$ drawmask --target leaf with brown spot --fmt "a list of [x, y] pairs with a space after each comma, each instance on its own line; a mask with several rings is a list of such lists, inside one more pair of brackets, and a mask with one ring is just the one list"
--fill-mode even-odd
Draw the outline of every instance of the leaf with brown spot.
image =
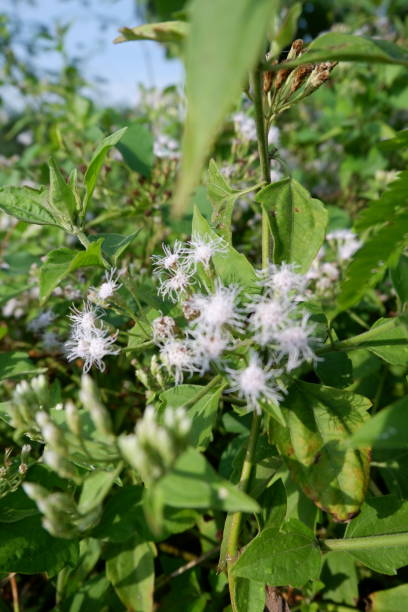
[[305, 494], [312, 499], [317, 506], [331, 514], [336, 521], [343, 522], [349, 520], [358, 513], [365, 496], [369, 473], [369, 448], [352, 449], [345, 444], [352, 434], [360, 428], [367, 419], [367, 411], [371, 404], [367, 398], [344, 390], [298, 381], [291, 388], [282, 408], [287, 424], [286, 428], [274, 422], [273, 433], [273, 440], [288, 466], [294, 479], [302, 488]]

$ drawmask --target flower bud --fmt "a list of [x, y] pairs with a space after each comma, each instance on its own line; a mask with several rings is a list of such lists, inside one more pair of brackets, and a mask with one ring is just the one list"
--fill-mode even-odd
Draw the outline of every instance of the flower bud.
[[80, 398], [84, 406], [90, 413], [93, 422], [97, 430], [104, 435], [112, 435], [112, 424], [110, 416], [108, 412], [99, 399], [96, 387], [90, 375], [84, 374], [81, 379], [81, 383]]
[[65, 409], [66, 421], [69, 428], [72, 433], [77, 436], [80, 436], [81, 430], [80, 419], [78, 409], [72, 401], [68, 400], [65, 405]]

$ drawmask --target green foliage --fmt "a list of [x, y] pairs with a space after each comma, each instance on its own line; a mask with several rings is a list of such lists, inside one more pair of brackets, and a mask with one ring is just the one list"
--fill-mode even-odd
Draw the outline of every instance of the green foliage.
[[297, 269], [303, 273], [307, 271], [323, 243], [327, 224], [327, 213], [322, 203], [315, 199], [311, 198], [307, 191], [294, 179], [287, 178], [276, 183], [269, 185], [259, 192], [256, 199], [261, 203], [269, 215], [270, 226], [273, 238], [273, 259], [275, 263], [289, 262], [297, 265]]
[[248, 72], [258, 60], [265, 32], [277, 9], [277, 1], [261, 0], [254, 5], [251, 0], [225, 0], [215, 3], [209, 3], [204, 0], [194, 0], [189, 9], [190, 30], [186, 42], [185, 54], [186, 76], [186, 90], [188, 106], [183, 142], [182, 173], [179, 182], [175, 202], [175, 210], [181, 213], [185, 210], [187, 199], [197, 182], [205, 159], [226, 115], [239, 96]]
[[[0, 558], [5, 606], [17, 590], [21, 609], [97, 610], [169, 610], [259, 612], [275, 606], [309, 612], [364, 608], [388, 612], [405, 609], [408, 526], [407, 346], [407, 157], [404, 115], [408, 100], [405, 14], [392, 2], [380, 20], [372, 2], [330, 8], [272, 1], [147, 0], [139, 8], [153, 23], [123, 28], [115, 42], [151, 39], [185, 60], [187, 106], [176, 86], [140, 89], [136, 108], [103, 108], [87, 96], [89, 87], [65, 45], [66, 27], [33, 33], [28, 48], [14, 16], [0, 21], [5, 96], [0, 101], [3, 123], [0, 133], [0, 307], [0, 440]], [[36, 67], [36, 57], [46, 43], [61, 59], [61, 72]], [[22, 100], [21, 111], [6, 102], [9, 88]], [[292, 277], [288, 263], [307, 278]]]

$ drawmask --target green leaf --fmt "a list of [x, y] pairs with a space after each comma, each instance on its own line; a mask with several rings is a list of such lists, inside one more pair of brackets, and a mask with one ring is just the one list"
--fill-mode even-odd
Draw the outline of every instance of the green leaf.
[[272, 485], [264, 490], [258, 501], [262, 509], [260, 516], [260, 520], [261, 528], [264, 529], [270, 528], [279, 529], [286, 516], [287, 507], [286, 492], [285, 487], [281, 479], [279, 479]]
[[[257, 277], [254, 269], [245, 256], [237, 251], [231, 245], [225, 245], [227, 252], [216, 254], [213, 258], [214, 266], [217, 274], [223, 283], [227, 285], [235, 283], [247, 288], [255, 288], [257, 281]], [[197, 207], [195, 207], [193, 216], [192, 231], [199, 235], [214, 238], [218, 237], [216, 233], [210, 226], [207, 221], [201, 214]]]
[[130, 168], [146, 177], [149, 177], [154, 160], [153, 149], [153, 135], [149, 129], [139, 121], [135, 121], [129, 124], [127, 131], [116, 146], [122, 155], [125, 162]]
[[368, 331], [335, 344], [339, 350], [351, 350], [355, 348], [363, 348], [367, 349], [391, 365], [399, 365], [404, 367], [408, 367], [408, 322], [406, 314], [399, 316], [386, 319], [382, 318], [378, 319]]
[[399, 174], [397, 178], [389, 184], [379, 199], [371, 202], [369, 206], [362, 211], [356, 219], [355, 226], [358, 231], [366, 229], [374, 225], [381, 224], [389, 221], [391, 217], [400, 211], [402, 212], [406, 208], [408, 201], [408, 171], [404, 171]]
[[79, 499], [78, 506], [78, 511], [82, 514], [86, 514], [101, 504], [111, 489], [117, 477], [117, 470], [105, 471], [97, 470], [85, 478]]
[[349, 444], [354, 447], [367, 446], [372, 446], [378, 449], [408, 449], [408, 397], [406, 396], [377, 413], [358, 430], [350, 439]]
[[0, 380], [30, 375], [38, 374], [45, 371], [44, 368], [37, 368], [29, 358], [27, 354], [21, 351], [12, 351], [0, 354]]
[[381, 151], [386, 152], [400, 151], [401, 153], [405, 150], [408, 145], [408, 129], [397, 131], [396, 135], [392, 138], [380, 141], [377, 146]]
[[265, 608], [265, 584], [244, 578], [236, 578], [235, 592], [237, 612], [263, 612]]
[[117, 594], [124, 605], [135, 612], [148, 612], [153, 610], [154, 563], [151, 543], [142, 540], [139, 536], [135, 536], [133, 539], [122, 544], [110, 545], [107, 552], [106, 571], [107, 577], [112, 584]]
[[97, 148], [90, 162], [84, 177], [86, 189], [86, 193], [83, 204], [82, 215], [85, 215], [86, 210], [96, 185], [97, 178], [106, 156], [111, 147], [115, 146], [123, 136], [128, 127], [124, 127], [105, 138], [102, 141]]
[[170, 506], [185, 508], [208, 508], [217, 509], [229, 512], [259, 512], [259, 506], [254, 500], [227, 481], [220, 477], [213, 469], [204, 456], [194, 449], [190, 448], [178, 458], [171, 471], [159, 480], [155, 488], [155, 493]]
[[322, 245], [325, 237], [328, 215], [322, 203], [318, 200], [311, 198], [310, 194], [294, 179], [289, 177], [267, 186], [257, 194], [256, 200], [262, 204], [269, 216], [271, 231], [274, 239], [273, 252], [273, 259], [276, 264], [284, 262], [297, 264], [299, 272], [303, 273], [307, 271]]
[[346, 387], [352, 384], [353, 380], [353, 368], [351, 360], [345, 353], [337, 352], [330, 352], [323, 355], [321, 360], [317, 362], [315, 369], [322, 383], [326, 385], [342, 388]]
[[[349, 539], [362, 537], [400, 533], [408, 531], [408, 501], [404, 501], [393, 495], [385, 495], [380, 497], [367, 499], [359, 515], [349, 523], [345, 533], [345, 538]], [[396, 574], [396, 570], [408, 564], [408, 547], [403, 543], [399, 546], [386, 547], [380, 543], [376, 548], [356, 550], [354, 547], [348, 551], [353, 557], [374, 571], [390, 575]]]
[[272, 39], [270, 52], [272, 57], [277, 57], [280, 52], [287, 46], [291, 44], [296, 34], [298, 20], [302, 12], [302, 3], [297, 2], [288, 9], [284, 18], [276, 34]]
[[347, 309], [361, 300], [368, 288], [374, 286], [382, 277], [386, 269], [401, 253], [406, 243], [406, 236], [408, 232], [408, 213], [402, 213], [396, 215], [377, 231], [373, 236], [369, 238], [355, 254], [345, 273], [345, 278], [341, 286], [341, 290], [338, 299], [338, 312]]
[[36, 574], [46, 572], [52, 577], [67, 565], [76, 565], [79, 549], [77, 541], [52, 537], [41, 525], [41, 518], [35, 515], [14, 523], [0, 524], [0, 538], [1, 542], [0, 553], [0, 567], [3, 572], [15, 572], [25, 574]]
[[161, 23], [145, 24], [132, 28], [125, 27], [120, 29], [121, 35], [112, 41], [115, 43], [120, 43], [128, 41], [141, 40], [151, 40], [163, 43], [167, 43], [171, 42], [178, 43], [183, 41], [187, 34], [189, 29], [188, 24], [182, 21], [166, 21]]
[[215, 3], [204, 0], [193, 0], [189, 7], [190, 27], [186, 42], [185, 54], [186, 74], [186, 91], [188, 103], [182, 149], [182, 166], [174, 202], [176, 213], [181, 214], [185, 209], [188, 198], [199, 180], [202, 167], [218, 132], [226, 115], [241, 93], [248, 73], [254, 66], [260, 57], [268, 25], [278, 8], [277, 0], [259, 0], [255, 3], [251, 0], [219, 0]]
[[[216, 421], [219, 403], [222, 390], [222, 386], [218, 385], [216, 388], [212, 388], [203, 396], [195, 402], [187, 409], [187, 413], [192, 423], [192, 428], [190, 432], [190, 444], [200, 450], [205, 450], [213, 438], [212, 431]], [[175, 408], [193, 402], [195, 397], [203, 391], [206, 387], [198, 385], [188, 385], [184, 384], [169, 389], [160, 394], [160, 399], [164, 402], [165, 406], [170, 406]]]
[[198, 514], [193, 510], [174, 508], [168, 506], [164, 508], [162, 527], [159, 538], [151, 532], [146, 522], [143, 506], [143, 486], [129, 485], [116, 491], [108, 499], [99, 523], [92, 531], [92, 536], [99, 539], [107, 539], [112, 542], [124, 542], [137, 533], [147, 540], [166, 540], [170, 535], [182, 532], [194, 525], [198, 518]]
[[355, 450], [346, 447], [345, 443], [353, 432], [357, 430], [367, 419], [366, 412], [372, 403], [366, 398], [348, 391], [298, 381], [291, 388], [287, 397], [282, 405], [287, 423], [287, 429], [274, 422], [273, 439], [288, 466], [295, 481], [299, 483], [305, 494], [313, 500], [317, 506], [328, 512], [338, 521], [347, 521], [358, 512], [364, 498], [368, 482], [369, 466], [368, 449]]
[[320, 574], [321, 560], [321, 554], [312, 533], [298, 521], [292, 520], [288, 532], [279, 532], [275, 529], [266, 529], [249, 544], [232, 567], [231, 571], [233, 575], [242, 577], [273, 586], [284, 586], [289, 585], [300, 588], [309, 580], [318, 578]]
[[408, 599], [408, 584], [401, 584], [401, 585], [388, 589], [374, 592], [369, 595], [370, 607], [370, 612], [406, 612], [406, 607]]
[[397, 265], [395, 268], [391, 269], [391, 277], [394, 288], [402, 304], [408, 303], [408, 256], [403, 254], [401, 256]]
[[66, 181], [62, 175], [57, 164], [52, 157], [49, 161], [50, 183], [49, 195], [51, 204], [53, 208], [57, 209], [62, 217], [68, 225], [72, 223], [76, 208], [76, 198], [73, 189]]
[[337, 603], [343, 603], [352, 606], [356, 605], [359, 597], [357, 571], [355, 561], [348, 553], [340, 551], [332, 551], [325, 555], [321, 579], [325, 585], [324, 594], [324, 598]]
[[81, 267], [92, 266], [104, 266], [101, 250], [103, 238], [91, 243], [86, 250], [82, 251], [73, 250], [65, 247], [58, 248], [50, 252], [40, 270], [40, 297], [42, 301], [45, 301], [60, 282], [72, 272]]
[[7, 186], [0, 188], [0, 208], [8, 214], [28, 223], [43, 225], [52, 225], [62, 227], [58, 220], [48, 206], [48, 201], [49, 193], [47, 189], [43, 188], [39, 190], [32, 189], [28, 187], [19, 187]]
[[234, 205], [241, 192], [232, 188], [220, 172], [214, 160], [210, 160], [208, 175], [208, 194], [213, 207], [213, 213], [211, 218], [211, 222], [216, 232], [224, 238], [230, 244], [232, 240], [231, 225], [232, 216]]
[[90, 243], [103, 239], [102, 248], [103, 254], [112, 259], [113, 264], [116, 265], [121, 256], [127, 248], [133, 241], [139, 233], [140, 229], [129, 235], [124, 236], [120, 234], [110, 233], [101, 233], [89, 236]]
[[284, 67], [293, 67], [312, 62], [312, 63], [330, 61], [357, 61], [373, 63], [381, 63], [396, 64], [408, 66], [408, 52], [390, 41], [375, 39], [343, 33], [331, 32], [322, 35], [315, 39], [308, 47], [307, 52], [295, 60], [283, 64], [279, 64], [269, 67], [274, 70]]

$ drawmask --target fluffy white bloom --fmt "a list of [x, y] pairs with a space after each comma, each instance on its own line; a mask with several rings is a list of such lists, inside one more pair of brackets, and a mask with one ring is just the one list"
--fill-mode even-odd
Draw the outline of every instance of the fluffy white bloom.
[[168, 316], [160, 316], [152, 321], [152, 326], [153, 338], [155, 342], [159, 342], [173, 337], [176, 329], [176, 322], [172, 317]]
[[233, 115], [234, 126], [235, 130], [243, 141], [251, 141], [256, 140], [257, 136], [256, 131], [256, 125], [254, 119], [242, 112], [238, 112]]
[[206, 332], [214, 331], [225, 325], [233, 326], [239, 329], [243, 326], [243, 317], [236, 307], [236, 302], [239, 291], [238, 287], [232, 286], [226, 287], [218, 283], [213, 294], [208, 295], [198, 294], [193, 295], [191, 299], [192, 306], [199, 313], [194, 322], [196, 326], [201, 328]]
[[105, 279], [103, 283], [98, 287], [90, 287], [90, 296], [96, 300], [105, 301], [111, 297], [115, 291], [121, 287], [121, 283], [118, 282], [118, 277], [116, 268], [112, 268], [111, 270], [105, 272]]
[[275, 382], [277, 376], [281, 374], [283, 370], [273, 369], [268, 363], [265, 367], [257, 354], [253, 352], [250, 357], [248, 366], [240, 370], [226, 369], [232, 384], [229, 391], [237, 391], [239, 395], [247, 401], [249, 409], [254, 410], [258, 413], [261, 413], [260, 403], [262, 399], [268, 400], [277, 403], [282, 400], [282, 391]]
[[170, 339], [164, 343], [161, 349], [160, 354], [163, 363], [174, 376], [176, 385], [181, 384], [183, 380], [183, 372], [192, 373], [198, 369], [194, 363], [194, 356], [189, 343], [185, 341], [173, 339]]
[[119, 353], [119, 349], [116, 349], [112, 346], [116, 340], [117, 336], [117, 332], [113, 335], [109, 335], [108, 331], [104, 329], [98, 329], [97, 332], [83, 337], [73, 336], [65, 343], [66, 358], [70, 361], [80, 358], [84, 361], [84, 371], [86, 374], [95, 363], [101, 372], [105, 371], [105, 365], [102, 359], [107, 355], [115, 355]]
[[309, 322], [309, 315], [305, 313], [300, 321], [286, 327], [283, 330], [276, 332], [275, 337], [278, 347], [278, 355], [279, 359], [283, 358], [287, 358], [286, 370], [289, 372], [298, 367], [304, 361], [317, 361], [318, 358], [313, 351], [310, 345], [314, 339], [312, 335], [315, 330], [315, 326]]
[[247, 305], [246, 310], [250, 312], [249, 325], [254, 333], [254, 337], [257, 342], [262, 345], [266, 345], [273, 340], [275, 332], [283, 328], [289, 324], [289, 318], [295, 306], [287, 300], [284, 301], [280, 299], [261, 296], [255, 296], [252, 301]]
[[153, 262], [153, 266], [156, 272], [165, 271], [174, 271], [182, 265], [183, 261], [183, 252], [184, 250], [183, 243], [177, 240], [176, 240], [173, 246], [173, 248], [163, 242], [162, 247], [165, 255], [153, 255], [152, 258]]
[[337, 250], [337, 256], [341, 261], [345, 261], [351, 258], [354, 253], [362, 246], [362, 243], [352, 231], [347, 229], [342, 229], [338, 230], [335, 230], [327, 234], [326, 238], [329, 243], [332, 243]]
[[83, 336], [87, 337], [98, 332], [99, 329], [96, 324], [101, 315], [100, 311], [90, 303], [88, 302], [83, 304], [83, 309], [79, 310], [74, 306], [71, 307], [71, 314], [68, 315], [72, 325], [72, 335], [80, 338]]
[[193, 234], [191, 239], [187, 244], [188, 246], [184, 248], [183, 252], [185, 256], [186, 265], [191, 269], [196, 270], [199, 263], [203, 264], [204, 268], [208, 268], [211, 258], [217, 253], [226, 253], [227, 248], [222, 238], [219, 237], [213, 238], [209, 235], [201, 236], [197, 234]]
[[217, 361], [225, 351], [232, 348], [231, 338], [229, 334], [223, 333], [218, 330], [211, 332], [207, 332], [199, 330], [198, 330], [192, 334], [192, 343], [195, 363], [202, 374], [209, 369], [211, 361]]
[[168, 296], [173, 302], [177, 302], [190, 285], [191, 281], [192, 274], [183, 268], [178, 268], [168, 279], [159, 281], [161, 282], [159, 290], [159, 294], [164, 297]]
[[297, 301], [303, 301], [308, 280], [306, 276], [295, 272], [296, 265], [292, 264], [283, 263], [279, 265], [275, 264], [270, 264], [267, 270], [261, 270], [258, 274], [260, 280], [259, 284], [274, 296], [283, 299], [291, 299]]
[[46, 310], [39, 315], [35, 318], [30, 321], [27, 326], [27, 329], [33, 332], [37, 332], [49, 326], [53, 322], [56, 317], [55, 313], [50, 310]]

